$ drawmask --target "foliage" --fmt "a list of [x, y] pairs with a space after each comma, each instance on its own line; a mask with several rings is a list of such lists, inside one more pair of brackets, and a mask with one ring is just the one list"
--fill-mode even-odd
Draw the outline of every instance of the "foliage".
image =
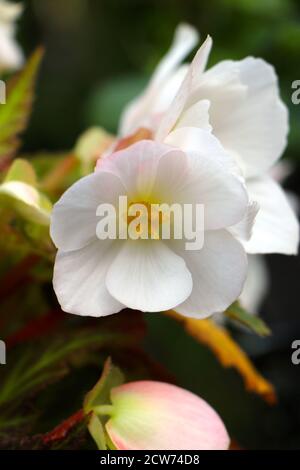
[[26, 128], [32, 107], [35, 80], [43, 54], [42, 49], [38, 49], [33, 55], [22, 72], [17, 76], [12, 78], [9, 82], [7, 87], [8, 93], [5, 106], [0, 106], [0, 151], [1, 159], [11, 158], [17, 150], [20, 144], [18, 136]]

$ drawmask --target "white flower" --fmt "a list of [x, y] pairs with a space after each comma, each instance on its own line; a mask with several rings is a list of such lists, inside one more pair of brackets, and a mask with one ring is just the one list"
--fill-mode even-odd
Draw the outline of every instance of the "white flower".
[[[224, 148], [237, 162], [245, 180], [251, 200], [257, 202], [259, 207], [251, 238], [242, 240], [248, 253], [273, 253], [296, 254], [298, 249], [299, 235], [299, 227], [298, 222], [280, 186], [268, 173], [272, 166], [280, 157], [286, 145], [288, 129], [288, 112], [280, 98], [276, 74], [272, 66], [261, 59], [248, 57], [240, 61], [223, 61], [205, 72], [206, 65], [213, 42], [209, 36], [196, 55], [171, 104], [160, 110], [160, 114], [151, 117], [156, 102], [161, 103], [159, 90], [163, 89], [163, 82], [151, 97], [151, 107], [141, 106], [144, 102], [142, 96], [123, 114], [121, 130], [132, 131], [139, 123], [133, 122], [128, 117], [138, 116], [140, 122], [151, 123], [157, 141], [165, 142], [183, 149], [187, 144], [197, 150], [197, 129], [204, 129], [213, 133], [218, 139]], [[253, 219], [258, 209], [252, 205], [247, 218]], [[166, 83], [175, 78], [170, 74]], [[145, 93], [145, 97], [150, 94], [149, 89]], [[184, 44], [176, 45], [182, 49]]]
[[23, 64], [23, 54], [15, 39], [15, 23], [23, 11], [22, 5], [9, 2], [5, 0], [0, 0], [0, 72], [18, 69]]
[[[232, 162], [215, 137], [205, 131], [197, 129], [198, 147], [196, 154], [192, 148], [181, 151], [171, 146], [148, 140], [141, 141], [104, 159], [94, 173], [81, 179], [68, 189], [54, 208], [51, 223], [51, 236], [58, 249], [54, 272], [54, 289], [63, 310], [80, 315], [101, 316], [115, 313], [126, 307], [151, 312], [162, 311], [174, 308], [184, 315], [202, 318], [216, 312], [225, 310], [241, 293], [247, 270], [247, 261], [244, 249], [228, 229], [244, 218], [249, 202], [244, 185], [232, 170]], [[118, 204], [119, 196], [127, 196], [130, 201], [152, 203], [201, 203], [205, 205], [204, 236], [204, 247], [198, 251], [185, 251], [185, 240], [99, 240], [96, 236], [97, 217], [96, 210], [100, 203]]]

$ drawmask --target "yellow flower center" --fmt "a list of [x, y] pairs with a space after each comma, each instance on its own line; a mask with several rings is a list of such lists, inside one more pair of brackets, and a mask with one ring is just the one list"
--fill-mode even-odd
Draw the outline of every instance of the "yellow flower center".
[[164, 223], [170, 223], [170, 212], [159, 203], [152, 203], [148, 201], [133, 201], [128, 206], [128, 210], [127, 214], [124, 214], [127, 224], [127, 228], [135, 220], [137, 219], [135, 230], [140, 238], [150, 238], [156, 240], [162, 239], [162, 227]]

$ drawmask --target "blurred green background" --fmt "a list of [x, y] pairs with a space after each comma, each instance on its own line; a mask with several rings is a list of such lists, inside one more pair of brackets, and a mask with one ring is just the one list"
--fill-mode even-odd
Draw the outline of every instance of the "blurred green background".
[[[37, 98], [31, 123], [25, 137], [24, 150], [28, 152], [43, 150], [59, 150], [72, 148], [80, 133], [90, 126], [99, 125], [116, 132], [121, 110], [125, 103], [141, 91], [157, 62], [170, 45], [175, 27], [181, 22], [188, 22], [197, 27], [203, 40], [208, 33], [214, 38], [214, 46], [210, 61], [210, 65], [222, 59], [240, 59], [248, 55], [259, 56], [274, 64], [279, 75], [282, 95], [290, 109], [291, 131], [286, 157], [295, 163], [295, 171], [285, 185], [300, 196], [300, 107], [291, 104], [292, 82], [300, 77], [300, 0], [49, 0], [32, 0], [25, 2], [26, 8], [18, 29], [18, 38], [28, 55], [39, 44], [45, 45], [46, 53], [38, 86]], [[201, 394], [220, 412], [232, 434], [242, 446], [249, 448], [300, 448], [300, 368], [291, 364], [291, 342], [300, 336], [300, 314], [298, 295], [300, 271], [299, 257], [270, 256], [268, 262], [272, 276], [271, 290], [261, 313], [274, 331], [272, 338], [263, 340], [236, 330], [232, 331], [265, 376], [275, 384], [281, 401], [277, 407], [269, 408], [259, 398], [246, 394], [239, 377], [233, 372], [224, 371], [209, 352], [186, 337], [178, 326], [161, 317], [147, 315], [150, 333], [146, 346], [156, 358], [163, 362], [177, 378], [180, 384]]]

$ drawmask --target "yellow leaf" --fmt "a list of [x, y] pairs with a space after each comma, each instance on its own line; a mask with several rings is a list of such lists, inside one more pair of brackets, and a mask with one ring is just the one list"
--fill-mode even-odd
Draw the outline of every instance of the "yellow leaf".
[[172, 311], [166, 313], [176, 320], [182, 323], [187, 333], [200, 342], [210, 348], [222, 365], [227, 368], [231, 367], [237, 370], [243, 378], [245, 386], [248, 391], [256, 393], [264, 398], [270, 404], [275, 404], [277, 400], [274, 388], [268, 381], [261, 376], [245, 353], [233, 339], [227, 331], [210, 320], [206, 319], [202, 320], [184, 317]]

